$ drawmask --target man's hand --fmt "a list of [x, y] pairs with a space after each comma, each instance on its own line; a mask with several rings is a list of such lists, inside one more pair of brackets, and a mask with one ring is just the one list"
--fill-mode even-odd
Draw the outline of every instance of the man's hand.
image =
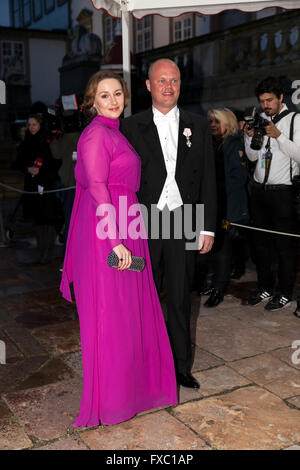
[[269, 125], [265, 127], [266, 135], [269, 137], [277, 139], [281, 134], [281, 133], [272, 121], [271, 120]]
[[250, 137], [253, 137], [254, 133], [254, 129], [253, 128], [249, 128], [249, 125], [246, 125], [244, 128], [245, 133]]
[[200, 234], [198, 246], [199, 253], [201, 254], [205, 254], [209, 252], [212, 248], [214, 243], [214, 236], [204, 234]]

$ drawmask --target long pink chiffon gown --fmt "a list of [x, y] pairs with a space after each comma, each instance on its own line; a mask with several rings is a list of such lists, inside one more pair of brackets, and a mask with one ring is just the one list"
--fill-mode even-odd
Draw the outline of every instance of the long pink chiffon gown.
[[[125, 196], [128, 208], [133, 204], [138, 204], [136, 193], [140, 183], [141, 162], [139, 157], [126, 139], [119, 131], [119, 120], [97, 116], [83, 132], [78, 144], [75, 174], [77, 183], [76, 193], [70, 225], [62, 279], [60, 288], [65, 299], [72, 301], [69, 284], [73, 284], [80, 324], [83, 370], [83, 389], [79, 414], [73, 426], [96, 426], [100, 423], [111, 425], [124, 421], [145, 410], [177, 404], [177, 388], [172, 353], [160, 304], [153, 279], [147, 241], [142, 238], [132, 239], [124, 230], [124, 216], [129, 225], [136, 218], [136, 214], [128, 216], [126, 210], [122, 209], [122, 226], [117, 225], [116, 234], [110, 233], [110, 238], [102, 239], [96, 234], [97, 225], [105, 220], [110, 224], [119, 221], [119, 196]], [[122, 241], [133, 255], [145, 257], [146, 265], [142, 272], [120, 271], [107, 265], [107, 258], [112, 249]], [[106, 220], [96, 211], [100, 204], [112, 204], [116, 212], [116, 218], [109, 212], [104, 213]]]

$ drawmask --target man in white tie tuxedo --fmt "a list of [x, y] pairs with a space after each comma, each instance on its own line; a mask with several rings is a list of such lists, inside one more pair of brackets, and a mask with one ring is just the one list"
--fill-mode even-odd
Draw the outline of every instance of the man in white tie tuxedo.
[[191, 311], [190, 294], [196, 260], [197, 250], [187, 250], [183, 228], [180, 239], [176, 231], [176, 214], [181, 214], [183, 220], [187, 204], [196, 209], [196, 204], [204, 204], [204, 226], [198, 237], [198, 250], [204, 254], [211, 250], [213, 244], [216, 219], [216, 195], [214, 162], [210, 132], [207, 119], [177, 107], [177, 103], [180, 93], [180, 72], [175, 62], [168, 59], [160, 59], [150, 66], [146, 86], [152, 97], [152, 108], [146, 111], [127, 118], [121, 122], [121, 130], [140, 156], [142, 163], [141, 182], [138, 194], [139, 202], [147, 207], [149, 215], [154, 206], [159, 213], [159, 221], [162, 222], [164, 212], [170, 217], [170, 236], [165, 237], [161, 227], [158, 237], [151, 236], [152, 229], [151, 220], [147, 220], [150, 252], [154, 277], [158, 290], [161, 285], [162, 271], [164, 275], [167, 298], [167, 326], [174, 357], [178, 384], [190, 388], [199, 388], [199, 384], [191, 374], [192, 351], [190, 333], [190, 315]]

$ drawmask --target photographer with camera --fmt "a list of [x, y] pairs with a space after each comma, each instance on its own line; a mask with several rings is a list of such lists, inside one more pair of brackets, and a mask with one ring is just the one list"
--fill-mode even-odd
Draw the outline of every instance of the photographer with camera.
[[[298, 162], [300, 162], [300, 115], [288, 110], [283, 101], [283, 86], [279, 79], [272, 77], [268, 77], [259, 83], [255, 92], [263, 112], [260, 116], [254, 111], [251, 116], [245, 114], [245, 151], [250, 161], [256, 162], [253, 179], [250, 185], [250, 201], [254, 226], [260, 228], [289, 233], [293, 231], [294, 225], [292, 180], [299, 172]], [[285, 307], [291, 302], [295, 270], [294, 238], [286, 235], [277, 235], [265, 232], [254, 231], [254, 239], [256, 254], [256, 263], [258, 282], [258, 290], [248, 297], [248, 304], [253, 306], [268, 300], [265, 309], [269, 311], [274, 311]], [[275, 275], [272, 268], [275, 252], [278, 259], [278, 282], [277, 289], [274, 296]]]

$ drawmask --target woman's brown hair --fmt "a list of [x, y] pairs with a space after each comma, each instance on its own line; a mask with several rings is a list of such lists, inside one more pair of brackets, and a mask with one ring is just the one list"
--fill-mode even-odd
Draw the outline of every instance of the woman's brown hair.
[[28, 127], [28, 123], [29, 119], [35, 119], [40, 125], [40, 127], [43, 123], [43, 116], [40, 114], [30, 114], [27, 119], [27, 125]]
[[94, 107], [94, 102], [99, 82], [106, 79], [114, 79], [118, 80], [121, 85], [124, 95], [124, 104], [126, 108], [129, 100], [129, 92], [127, 88], [126, 83], [122, 77], [116, 73], [110, 70], [106, 70], [104, 71], [100, 71], [96, 73], [90, 78], [85, 91], [84, 99], [82, 107], [85, 115], [90, 119], [92, 119], [97, 115], [97, 111]]

